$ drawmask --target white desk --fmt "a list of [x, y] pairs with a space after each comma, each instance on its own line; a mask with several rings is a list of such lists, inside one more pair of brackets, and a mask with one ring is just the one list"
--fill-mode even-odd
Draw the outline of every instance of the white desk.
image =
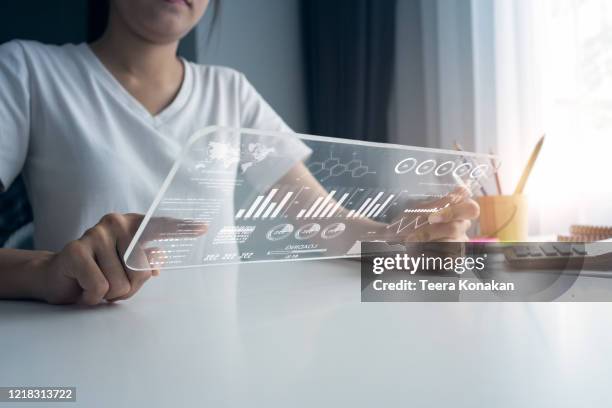
[[[242, 266], [185, 271], [168, 271], [150, 282], [132, 301], [90, 309], [21, 302], [0, 302], [0, 386], [77, 386], [77, 403], [56, 404], [52, 407], [217, 407], [224, 406], [247, 407], [371, 407], [375, 406], [544, 407], [609, 406], [612, 402], [612, 304], [560, 303], [360, 303], [359, 263], [345, 261], [316, 261]], [[43, 407], [43, 403], [21, 404], [17, 407]]]

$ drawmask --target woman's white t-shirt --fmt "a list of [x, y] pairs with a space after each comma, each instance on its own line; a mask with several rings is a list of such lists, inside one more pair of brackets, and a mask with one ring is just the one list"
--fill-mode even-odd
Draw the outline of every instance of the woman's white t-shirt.
[[112, 76], [86, 44], [55, 46], [26, 41], [13, 41], [0, 46], [0, 186], [8, 187], [22, 171], [34, 215], [34, 241], [37, 249], [59, 250], [68, 242], [79, 237], [106, 213], [146, 212], [184, 143], [196, 130], [212, 125], [282, 131], [291, 130], [263, 99], [242, 74], [228, 68], [200, 65], [184, 61], [185, 73], [181, 87], [173, 102], [160, 113], [153, 116]]

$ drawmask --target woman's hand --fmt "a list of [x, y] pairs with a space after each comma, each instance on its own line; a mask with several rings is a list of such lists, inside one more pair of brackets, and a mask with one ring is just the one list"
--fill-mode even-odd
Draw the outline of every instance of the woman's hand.
[[150, 277], [158, 274], [158, 270], [140, 271], [133, 271], [126, 268], [122, 260], [125, 252], [144, 216], [137, 214], [108, 214], [103, 217], [98, 224], [86, 231], [82, 237], [67, 244], [60, 252], [48, 255], [36, 263], [40, 273], [39, 297], [50, 303], [57, 304], [80, 303], [88, 305], [95, 305], [105, 300], [110, 302], [126, 299], [134, 295]]
[[384, 227], [382, 238], [390, 241], [401, 242], [426, 242], [431, 241], [454, 242], [464, 242], [468, 240], [467, 232], [471, 225], [471, 220], [478, 218], [480, 211], [479, 205], [471, 198], [471, 193], [466, 188], [460, 187], [447, 196], [419, 208], [426, 209], [442, 208], [438, 211], [428, 215], [419, 215], [409, 218], [405, 214]]
[[418, 241], [434, 241], [457, 242], [464, 242], [469, 240], [467, 233], [471, 225], [471, 220], [478, 218], [480, 211], [479, 205], [472, 198], [463, 198], [463, 199], [446, 207], [439, 211], [430, 215], [428, 219], [429, 224], [425, 225], [416, 231], [416, 237]]

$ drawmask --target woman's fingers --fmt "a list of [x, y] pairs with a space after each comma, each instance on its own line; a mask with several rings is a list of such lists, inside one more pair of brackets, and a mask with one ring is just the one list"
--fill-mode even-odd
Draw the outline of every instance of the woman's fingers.
[[[193, 222], [178, 218], [162, 217], [153, 217], [149, 219], [148, 223], [139, 240], [141, 242], [153, 241], [164, 235], [171, 233], [175, 233], [179, 231], [183, 232], [189, 232], [196, 236], [200, 236], [206, 233], [208, 229], [208, 225], [200, 222]], [[135, 228], [131, 236], [135, 235], [137, 229], [144, 217], [137, 214], [127, 214], [135, 224]]]
[[417, 241], [468, 241], [467, 232], [471, 225], [471, 220], [475, 219], [479, 216], [480, 210], [478, 204], [473, 200], [464, 196], [458, 201], [456, 201], [437, 212], [432, 214], [428, 218], [429, 224], [424, 226], [416, 232]]
[[139, 246], [134, 248], [134, 254], [139, 254], [143, 261], [143, 265], [146, 264], [145, 270], [138, 271], [130, 270], [123, 264], [123, 259], [132, 238], [142, 221], [143, 216], [138, 214], [117, 215], [110, 214], [103, 219], [114, 238], [113, 247], [108, 249], [109, 256], [111, 250], [114, 252], [116, 261], [120, 264], [124, 279], [129, 282], [129, 286], [128, 290], [115, 296], [106, 298], [114, 301], [127, 299], [136, 293], [153, 274], [149, 264], [146, 256]]
[[94, 227], [88, 230], [79, 241], [86, 247], [91, 248], [95, 263], [107, 282], [107, 290], [103, 298], [109, 301], [115, 301], [129, 298], [139, 290], [152, 275], [152, 270], [138, 271], [132, 271], [127, 269], [123, 262], [123, 257], [133, 235], [143, 218], [134, 214], [127, 215], [113, 214], [108, 214]]
[[80, 240], [93, 251], [93, 256], [98, 267], [105, 277], [110, 287], [104, 297], [107, 301], [118, 297], [123, 296], [129, 292], [131, 288], [130, 282], [126, 275], [125, 271], [117, 253], [116, 246], [116, 240], [113, 232], [108, 229], [102, 222], [94, 227], [88, 230]]
[[423, 205], [423, 208], [440, 208], [449, 205], [453, 205], [461, 202], [471, 197], [471, 193], [470, 190], [463, 186], [458, 186], [451, 192], [443, 197]]
[[[123, 257], [132, 238], [143, 218], [139, 215], [133, 214], [128, 215], [110, 214], [103, 217], [98, 224], [91, 228], [79, 239], [71, 242], [41, 265], [42, 271], [46, 280], [41, 297], [53, 304], [61, 304], [78, 302], [89, 305], [95, 305], [105, 300], [112, 301], [128, 298], [138, 291], [142, 286], [155, 272], [147, 262], [143, 272], [129, 270], [123, 263]], [[138, 247], [143, 257], [147, 259], [147, 254]]]
[[127, 271], [127, 274], [130, 279], [131, 285], [130, 290], [125, 295], [114, 298], [109, 300], [115, 301], [124, 300], [129, 298], [135, 294], [146, 282], [151, 276], [156, 276], [158, 275], [153, 275], [153, 271]]
[[[129, 269], [130, 267], [126, 265], [125, 272], [131, 284], [131, 290], [126, 294], [113, 300], [124, 300], [129, 298], [135, 294], [144, 284], [150, 277], [159, 275], [159, 271], [152, 268], [150, 263], [151, 259], [149, 254], [138, 244], [133, 249], [129, 260], [131, 263], [132, 267], [136, 266], [138, 270]], [[128, 246], [131, 241], [131, 236], [120, 236], [117, 242], [117, 247], [120, 258], [123, 259]]]
[[429, 224], [420, 228], [415, 234], [418, 241], [468, 241], [467, 232], [471, 225], [471, 220], [476, 219], [479, 215], [480, 209], [477, 203], [467, 196], [463, 194], [463, 190], [455, 193], [458, 199], [450, 201], [452, 203], [439, 211], [431, 214], [428, 218]]
[[91, 248], [79, 241], [73, 241], [65, 247], [63, 251], [70, 260], [69, 267], [65, 268], [68, 277], [75, 280], [82, 290], [79, 301], [79, 303], [90, 305], [95, 305], [99, 303], [103, 300], [109, 289], [109, 283], [95, 262]]
[[466, 232], [471, 227], [471, 221], [467, 220], [458, 220], [449, 222], [425, 225], [418, 229], [411, 238], [418, 242], [435, 241], [463, 241], [467, 240]]
[[430, 224], [448, 223], [454, 220], [469, 220], [476, 219], [479, 215], [480, 209], [477, 203], [471, 199], [466, 199], [458, 203], [450, 205], [437, 212], [430, 215], [428, 219]]

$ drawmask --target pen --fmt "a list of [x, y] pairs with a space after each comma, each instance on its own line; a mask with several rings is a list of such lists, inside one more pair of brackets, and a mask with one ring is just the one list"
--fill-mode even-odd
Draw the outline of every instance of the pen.
[[[498, 192], [499, 195], [503, 195], [502, 189], [498, 172], [498, 169], [497, 164], [494, 158], [491, 158], [491, 163], [494, 169], [494, 175], [497, 188]], [[494, 154], [492, 150], [493, 149], [490, 149], [490, 153], [493, 157]]]
[[543, 135], [538, 142], [534, 148], [527, 164], [523, 172], [520, 180], [514, 192], [515, 195], [522, 194], [531, 171], [537, 159], [545, 138], [545, 135]]

